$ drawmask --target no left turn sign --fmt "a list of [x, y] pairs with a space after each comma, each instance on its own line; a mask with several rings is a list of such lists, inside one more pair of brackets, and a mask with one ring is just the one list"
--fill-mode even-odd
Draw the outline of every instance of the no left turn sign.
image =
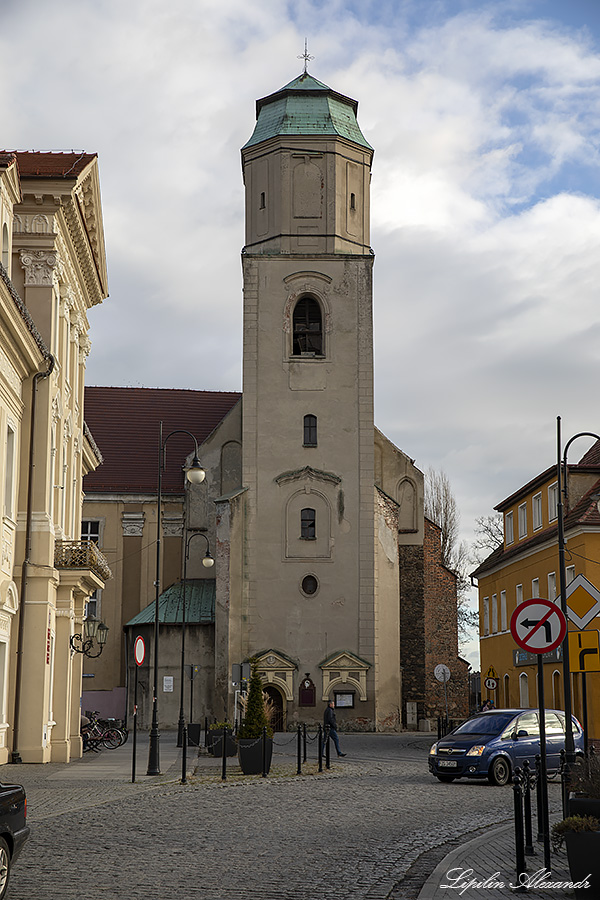
[[561, 644], [565, 636], [567, 628], [566, 619], [561, 609], [554, 602], [540, 598], [533, 598], [519, 604], [511, 616], [510, 629], [517, 644], [523, 649], [529, 652], [539, 654], [552, 651]]

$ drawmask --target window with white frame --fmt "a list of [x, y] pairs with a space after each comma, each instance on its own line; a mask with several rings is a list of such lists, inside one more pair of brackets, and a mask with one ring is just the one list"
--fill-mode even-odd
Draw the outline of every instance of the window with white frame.
[[518, 605], [523, 602], [523, 585], [519, 583], [516, 587], [516, 605]]
[[101, 609], [101, 600], [102, 592], [100, 589], [96, 589], [88, 598], [86, 606], [86, 616], [93, 616], [100, 619]]
[[548, 487], [548, 515], [550, 523], [558, 518], [558, 484], [556, 482]]
[[571, 565], [566, 567], [566, 582], [567, 586], [574, 580], [575, 576], [575, 566]]
[[556, 574], [553, 572], [548, 574], [548, 599], [552, 601], [556, 601]]
[[9, 426], [7, 426], [5, 452], [4, 506], [4, 515], [10, 519], [14, 519], [14, 482], [15, 460], [15, 431]]
[[518, 506], [518, 530], [520, 539], [527, 535], [527, 506], [526, 502]]
[[490, 622], [489, 597], [483, 597], [483, 631], [484, 635], [488, 635], [490, 632]]
[[497, 594], [494, 593], [492, 596], [492, 633], [497, 633], [498, 629], [498, 615], [497, 598]]
[[539, 578], [536, 578], [532, 580], [532, 595], [531, 593], [532, 598], [539, 598], [540, 594], [539, 593]]
[[503, 632], [507, 630], [508, 626], [507, 613], [507, 601], [506, 590], [502, 590], [500, 593], [500, 609], [501, 629]]
[[519, 684], [520, 706], [523, 708], [529, 708], [529, 692], [528, 677], [526, 673], [521, 673], [519, 676]]
[[542, 528], [542, 496], [541, 492], [533, 496], [532, 501], [532, 522], [534, 531]]
[[514, 542], [514, 529], [513, 512], [511, 511], [506, 513], [504, 522], [505, 524], [505, 545], [508, 545]]
[[91, 541], [97, 544], [100, 542], [100, 520], [83, 519], [81, 525], [81, 541]]

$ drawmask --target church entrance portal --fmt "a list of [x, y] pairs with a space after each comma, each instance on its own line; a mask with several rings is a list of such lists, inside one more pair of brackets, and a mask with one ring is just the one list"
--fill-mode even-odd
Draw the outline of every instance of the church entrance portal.
[[275, 732], [285, 731], [285, 723], [284, 700], [281, 694], [277, 688], [271, 685], [267, 685], [263, 690], [271, 702], [273, 711], [273, 717], [271, 725]]

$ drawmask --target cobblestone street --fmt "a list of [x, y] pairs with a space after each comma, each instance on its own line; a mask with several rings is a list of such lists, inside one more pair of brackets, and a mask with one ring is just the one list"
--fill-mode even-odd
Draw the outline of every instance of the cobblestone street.
[[[196, 776], [188, 785], [179, 785], [176, 761], [166, 778], [144, 778], [132, 785], [127, 777], [132, 745], [120, 749], [123, 760], [119, 777], [110, 777], [101, 770], [109, 751], [64, 767], [31, 767], [6, 767], [3, 777], [22, 781], [27, 788], [31, 837], [14, 870], [9, 897], [13, 900], [52, 900], [124, 898], [154, 900], [188, 897], [206, 900], [234, 900], [256, 896], [264, 900], [317, 900], [334, 896], [340, 900], [375, 900], [412, 898], [457, 836], [470, 834], [484, 826], [511, 820], [512, 789], [472, 783], [439, 784], [427, 772], [426, 754], [432, 739], [424, 735], [343, 735], [348, 756], [321, 775], [294, 776], [294, 743], [280, 746], [274, 760], [275, 770], [285, 774], [243, 781], [232, 767], [227, 782], [220, 784], [214, 760], [201, 759]], [[427, 865], [417, 866], [406, 885], [401, 883], [416, 859], [438, 847]]]

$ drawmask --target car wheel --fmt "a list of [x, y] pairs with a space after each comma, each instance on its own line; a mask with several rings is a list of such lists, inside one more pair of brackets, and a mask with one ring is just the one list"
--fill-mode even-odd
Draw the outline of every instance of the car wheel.
[[510, 779], [510, 766], [507, 760], [503, 757], [496, 757], [490, 767], [488, 774], [488, 779], [490, 783], [499, 786], [503, 786], [507, 784]]
[[5, 897], [8, 886], [10, 871], [10, 853], [8, 845], [4, 838], [0, 837], [0, 900]]
[[455, 776], [447, 775], [436, 775], [436, 778], [441, 782], [446, 783], [450, 783], [454, 781]]

